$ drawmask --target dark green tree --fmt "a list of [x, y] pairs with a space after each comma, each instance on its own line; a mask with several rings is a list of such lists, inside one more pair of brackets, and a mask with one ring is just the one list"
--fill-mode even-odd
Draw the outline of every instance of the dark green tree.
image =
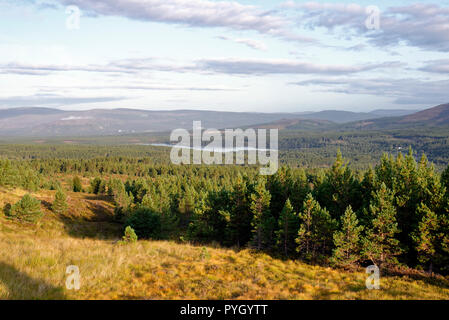
[[318, 187], [316, 196], [319, 203], [328, 209], [333, 218], [339, 218], [344, 212], [348, 205], [352, 205], [357, 211], [362, 204], [361, 202], [360, 187], [352, 172], [342, 155], [340, 150], [338, 150], [336, 159], [330, 170], [326, 172], [324, 180]]
[[293, 206], [288, 198], [280, 215], [279, 220], [279, 227], [276, 232], [277, 246], [283, 251], [285, 256], [288, 256], [295, 252], [296, 245], [295, 240], [298, 233], [299, 227], [299, 219], [298, 215], [294, 211]]
[[402, 251], [399, 247], [400, 243], [395, 237], [399, 231], [397, 222], [396, 221], [396, 210], [393, 204], [393, 200], [394, 196], [384, 183], [382, 183], [381, 187], [373, 196], [369, 209], [370, 223], [363, 241], [363, 247], [362, 254], [374, 264], [380, 267], [387, 263], [387, 264], [397, 262], [395, 256], [399, 255]]
[[335, 247], [333, 251], [332, 262], [339, 267], [348, 268], [352, 267], [360, 260], [361, 240], [361, 233], [364, 226], [360, 226], [356, 215], [350, 205], [341, 218], [340, 225], [340, 229], [334, 233], [333, 238]]
[[162, 235], [161, 232], [161, 222], [160, 215], [149, 209], [144, 207], [140, 207], [133, 211], [129, 218], [127, 220], [125, 224], [126, 226], [130, 226], [135, 232], [139, 238], [146, 239], [160, 239]]
[[29, 194], [27, 194], [22, 197], [22, 199], [12, 206], [10, 212], [10, 216], [27, 222], [35, 222], [40, 219], [43, 215], [41, 211], [41, 202], [33, 197]]
[[252, 214], [250, 209], [251, 199], [249, 198], [250, 192], [247, 180], [238, 174], [237, 179], [230, 196], [231, 199], [230, 204], [231, 208], [230, 213], [230, 231], [231, 243], [237, 245], [238, 247], [245, 246], [251, 238], [252, 222]]
[[441, 238], [440, 240], [439, 235], [439, 221], [438, 216], [423, 203], [421, 203], [417, 210], [417, 214], [423, 217], [419, 224], [418, 228], [415, 232], [412, 237], [416, 244], [416, 250], [418, 254], [418, 261], [424, 266], [428, 267], [429, 272], [432, 272], [435, 263], [437, 252]]
[[297, 251], [305, 260], [314, 261], [320, 259], [329, 252], [332, 247], [332, 237], [336, 224], [326, 209], [322, 209], [319, 203], [313, 198], [312, 194], [308, 194], [303, 205], [303, 210], [299, 215], [301, 223], [296, 240], [297, 246]]
[[250, 209], [253, 216], [252, 227], [253, 225], [253, 241], [258, 250], [265, 248], [269, 248], [273, 245], [274, 239], [275, 220], [270, 211], [270, 202], [271, 196], [269, 192], [265, 187], [265, 181], [263, 178], [259, 178], [254, 191], [251, 195], [251, 200]]

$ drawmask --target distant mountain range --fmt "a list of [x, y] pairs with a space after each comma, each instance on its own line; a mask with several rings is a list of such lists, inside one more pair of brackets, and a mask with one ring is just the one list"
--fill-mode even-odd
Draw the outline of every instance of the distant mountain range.
[[330, 110], [317, 112], [295, 113], [263, 113], [206, 111], [193, 110], [153, 111], [129, 109], [97, 109], [85, 111], [68, 111], [46, 108], [17, 108], [0, 110], [0, 136], [44, 137], [59, 136], [79, 136], [116, 135], [151, 132], [166, 132], [178, 128], [192, 129], [192, 121], [201, 120], [203, 127], [220, 129], [224, 128], [265, 127], [274, 127], [282, 129], [317, 130], [344, 129], [377, 129], [397, 127], [403, 127], [410, 125], [449, 126], [449, 103], [415, 113], [408, 110], [377, 110], [366, 113]]
[[409, 110], [387, 110], [379, 109], [367, 113], [361, 112], [352, 112], [344, 111], [328, 110], [317, 112], [312, 112], [296, 113], [302, 119], [320, 120], [331, 121], [337, 123], [345, 123], [364, 120], [380, 118], [385, 117], [392, 117], [409, 115], [414, 113], [417, 111]]

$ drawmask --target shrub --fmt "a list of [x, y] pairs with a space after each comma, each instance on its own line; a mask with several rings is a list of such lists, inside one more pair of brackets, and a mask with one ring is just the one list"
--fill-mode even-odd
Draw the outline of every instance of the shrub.
[[161, 235], [161, 222], [160, 215], [149, 209], [145, 207], [140, 207], [135, 210], [128, 219], [126, 225], [131, 227], [135, 232], [139, 238], [150, 239], [160, 239]]
[[138, 238], [138, 237], [135, 232], [134, 229], [129, 226], [128, 225], [125, 229], [124, 235], [122, 239], [122, 243], [133, 243], [137, 242]]
[[210, 254], [206, 247], [202, 247], [200, 255], [200, 260], [209, 260], [210, 258]]
[[3, 212], [5, 216], [11, 216], [11, 209], [12, 207], [10, 203], [6, 203], [4, 207], [3, 208]]

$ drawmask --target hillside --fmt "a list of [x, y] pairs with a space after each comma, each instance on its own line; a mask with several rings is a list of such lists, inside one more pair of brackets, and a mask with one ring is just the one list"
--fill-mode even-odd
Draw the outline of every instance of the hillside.
[[316, 129], [333, 128], [336, 123], [347, 123], [353, 121], [363, 120], [395, 115], [398, 113], [392, 109], [391, 114], [387, 111], [368, 113], [361, 113], [342, 111], [328, 111], [301, 113], [265, 113], [243, 112], [229, 112], [188, 110], [158, 111], [127, 109], [98, 109], [82, 111], [67, 111], [45, 108], [18, 108], [0, 110], [0, 136], [9, 137], [14, 136], [18, 137], [95, 136], [132, 134], [136, 133], [165, 132], [178, 128], [191, 129], [193, 121], [201, 120], [203, 127], [217, 129], [251, 127], [261, 124], [267, 124], [274, 122], [274, 126], [284, 128], [283, 124], [275, 122], [287, 120], [294, 122], [291, 129], [311, 130]]
[[204, 127], [213, 128], [240, 127], [253, 124], [273, 121], [285, 118], [285, 114], [242, 113], [230, 112], [198, 111], [183, 110], [169, 111], [152, 111], [125, 109], [104, 110], [100, 109], [84, 111], [63, 111], [51, 109], [36, 110], [31, 108], [19, 110], [11, 109], [0, 111], [0, 136], [33, 136], [38, 137], [61, 136], [117, 135], [135, 133], [170, 131], [177, 128], [191, 129], [193, 121], [201, 120]]
[[449, 104], [443, 104], [408, 115], [397, 117], [385, 117], [377, 119], [372, 119], [344, 124], [340, 126], [340, 130], [380, 130], [403, 129], [412, 128], [414, 129], [421, 128], [444, 127], [449, 126]]
[[44, 116], [50, 115], [53, 114], [60, 114], [64, 113], [64, 111], [56, 109], [48, 108], [44, 108], [34, 107], [32, 108], [17, 108], [0, 110], [0, 119], [11, 118], [27, 115]]
[[[140, 241], [136, 244], [121, 245], [117, 243], [119, 231], [111, 216], [111, 206], [107, 198], [93, 198], [91, 194], [69, 193], [69, 214], [61, 218], [48, 210], [48, 203], [53, 197], [53, 191], [43, 191], [33, 195], [43, 201], [42, 209], [45, 213], [44, 219], [35, 226], [11, 221], [0, 215], [0, 299], [449, 299], [449, 282], [443, 278], [429, 278], [425, 274], [414, 271], [404, 276], [383, 276], [381, 282], [382, 290], [366, 290], [365, 285], [366, 275], [363, 270], [351, 272], [310, 265], [297, 261], [283, 261], [261, 253], [254, 253], [248, 250], [238, 251], [213, 247], [204, 247], [165, 241]], [[79, 265], [81, 277], [81, 289], [77, 291], [65, 289], [66, 269], [69, 265]], [[0, 194], [0, 205], [20, 198], [25, 192], [21, 190], [11, 190], [1, 189]]]
[[412, 113], [415, 111], [407, 110], [375, 110], [371, 112], [354, 112], [346, 111], [328, 110], [323, 111], [303, 114], [300, 114], [300, 118], [304, 119], [315, 120], [320, 120], [329, 121], [340, 124], [357, 121], [375, 119], [377, 118], [388, 117], [407, 115]]
[[449, 102], [448, 104], [444, 104], [428, 109], [403, 117], [400, 122], [403, 123], [426, 122], [430, 124], [441, 125], [449, 125]]
[[336, 124], [330, 121], [326, 120], [302, 119], [303, 118], [291, 118], [287, 119], [283, 119], [261, 124], [255, 124], [251, 126], [252, 128], [269, 129], [273, 129], [275, 128], [281, 130], [318, 130], [329, 129], [337, 126]]

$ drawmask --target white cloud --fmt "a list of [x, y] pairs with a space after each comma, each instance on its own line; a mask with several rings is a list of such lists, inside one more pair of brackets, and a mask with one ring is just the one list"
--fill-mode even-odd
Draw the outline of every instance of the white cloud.
[[449, 74], [449, 59], [444, 59], [446, 60], [441, 60], [427, 61], [425, 66], [419, 70], [432, 73]]
[[384, 97], [393, 98], [396, 104], [407, 104], [411, 105], [422, 104], [439, 104], [449, 102], [449, 97], [447, 93], [449, 90], [449, 80], [431, 81], [407, 78], [403, 79], [399, 79], [379, 78], [375, 79], [333, 78], [315, 79], [297, 82], [292, 84], [303, 86], [317, 86], [317, 90], [322, 91], [340, 93], [351, 95], [370, 95], [378, 97]]
[[250, 74], [255, 75], [278, 74], [324, 74], [337, 75], [357, 73], [376, 69], [389, 68], [395, 68], [400, 66], [401, 64], [397, 62], [388, 62], [376, 64], [354, 65], [323, 65], [307, 62], [293, 60], [277, 59], [251, 59], [222, 58], [218, 59], [205, 59], [198, 61], [199, 68], [203, 70], [209, 70], [217, 73], [236, 74]]
[[248, 30], [270, 35], [289, 41], [313, 42], [313, 39], [289, 32], [290, 21], [279, 15], [276, 15], [269, 11], [265, 11], [253, 5], [243, 5], [233, 1], [185, 0], [59, 0], [59, 2], [65, 5], [75, 5], [84, 11], [91, 15], [116, 16], [126, 17], [130, 19], [184, 25], [192, 27], [223, 27], [235, 30]]
[[45, 75], [56, 72], [78, 71], [100, 73], [111, 73], [140, 74], [146, 72], [158, 71], [167, 72], [188, 72], [204, 74], [212, 73], [223, 74], [238, 74], [255, 75], [278, 74], [327, 74], [334, 75], [358, 73], [377, 69], [392, 68], [397, 68], [404, 64], [397, 62], [386, 62], [374, 64], [352, 65], [324, 65], [294, 60], [280, 59], [252, 59], [230, 58], [200, 59], [187, 64], [165, 63], [160, 63], [155, 59], [149, 58], [147, 59], [128, 59], [111, 62], [105, 65], [70, 66], [60, 65], [31, 65], [11, 63], [2, 65], [0, 63], [0, 73], [11, 74], [36, 75]]
[[261, 41], [252, 39], [238, 38], [232, 38], [225, 36], [220, 36], [217, 38], [224, 40], [229, 40], [238, 43], [243, 44], [251, 48], [256, 50], [265, 51], [267, 50], [267, 46]]
[[304, 4], [290, 1], [283, 5], [283, 8], [289, 10], [295, 9], [300, 12], [302, 24], [311, 28], [322, 27], [332, 30], [339, 28], [343, 28], [342, 35], [348, 37], [356, 35], [368, 38], [372, 44], [382, 47], [392, 45], [404, 44], [425, 49], [445, 52], [449, 51], [449, 7], [442, 7], [437, 4], [424, 4], [420, 3], [403, 6], [391, 7], [380, 14], [380, 30], [371, 31], [366, 28], [365, 23], [368, 15], [365, 11], [365, 7], [355, 4], [309, 2]]

